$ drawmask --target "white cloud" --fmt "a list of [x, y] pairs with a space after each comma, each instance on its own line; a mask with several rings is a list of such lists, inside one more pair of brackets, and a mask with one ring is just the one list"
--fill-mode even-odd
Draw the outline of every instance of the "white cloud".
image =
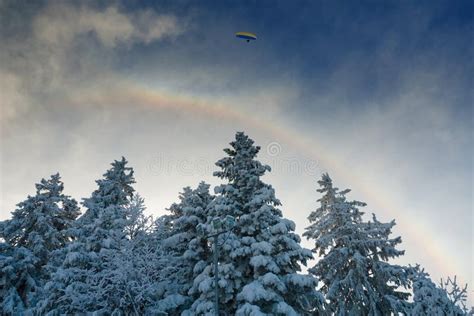
[[83, 6], [77, 7], [70, 4], [62, 3], [55, 3], [46, 7], [34, 21], [34, 32], [37, 39], [53, 45], [59, 45], [63, 46], [71, 43], [76, 37], [84, 34], [93, 33], [104, 47], [109, 48], [113, 48], [120, 44], [131, 45], [142, 42], [147, 43], [167, 37], [173, 37], [183, 32], [183, 28], [174, 16], [170, 15], [159, 15], [149, 10], [141, 11], [131, 14], [127, 14], [120, 12], [118, 6], [110, 6], [102, 10], [97, 10], [93, 8]]
[[[99, 85], [106, 81], [114, 81], [116, 76], [113, 63], [117, 47], [130, 48], [136, 44], [143, 43], [147, 44], [167, 38], [174, 38], [185, 31], [185, 23], [170, 14], [159, 14], [149, 9], [123, 13], [115, 3], [103, 8], [92, 7], [89, 1], [76, 6], [73, 2], [49, 1], [43, 8], [34, 12], [31, 17], [24, 12], [17, 18], [13, 19], [9, 10], [0, 11], [0, 17], [13, 31], [6, 30], [0, 34], [2, 44], [0, 48], [1, 120], [2, 125], [6, 130], [21, 114], [40, 106], [48, 106], [49, 102], [43, 102], [48, 98], [56, 98], [78, 89], [84, 84], [89, 86]], [[19, 23], [22, 18], [26, 23]], [[26, 22], [29, 18], [32, 23]]]

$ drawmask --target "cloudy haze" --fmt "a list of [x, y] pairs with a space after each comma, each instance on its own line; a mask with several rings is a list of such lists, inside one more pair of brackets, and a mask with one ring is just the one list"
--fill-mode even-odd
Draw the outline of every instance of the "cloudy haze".
[[[34, 183], [59, 171], [63, 177], [66, 192], [79, 200], [95, 190], [94, 180], [99, 179], [113, 160], [125, 156], [136, 171], [136, 190], [145, 197], [149, 214], [162, 215], [184, 186], [196, 186], [201, 179], [215, 185], [219, 182], [213, 178], [214, 162], [225, 155], [222, 151], [233, 138], [236, 131], [245, 131], [262, 147], [260, 158], [274, 168], [265, 180], [274, 186], [285, 216], [295, 221], [300, 234], [308, 224], [306, 218], [317, 205], [316, 181], [322, 172], [329, 172], [339, 188], [352, 188], [350, 197], [367, 203], [366, 213], [374, 212], [384, 221], [395, 219], [398, 223], [395, 232], [402, 236], [406, 255], [402, 262], [423, 264], [434, 278], [457, 274], [462, 281], [470, 284], [470, 303], [474, 298], [473, 261], [472, 168], [473, 126], [472, 106], [473, 2], [431, 1], [422, 5], [396, 1], [360, 3], [323, 1], [279, 2], [223, 2], [215, 3], [175, 1], [126, 3], [121, 1], [0, 1], [1, 191], [0, 220], [8, 218], [15, 205], [34, 192]], [[253, 31], [259, 39], [251, 43], [237, 40], [233, 34], [238, 31]]]

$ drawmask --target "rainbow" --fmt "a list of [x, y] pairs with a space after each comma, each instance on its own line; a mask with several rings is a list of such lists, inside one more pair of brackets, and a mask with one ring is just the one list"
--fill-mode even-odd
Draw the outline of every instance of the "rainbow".
[[179, 95], [157, 90], [141, 85], [122, 82], [121, 85], [98, 90], [96, 89], [87, 90], [87, 93], [81, 92], [71, 96], [69, 102], [79, 105], [90, 104], [102, 106], [106, 105], [141, 106], [156, 110], [186, 112], [216, 119], [241, 122], [245, 126], [257, 129], [272, 137], [281, 141], [317, 161], [336, 178], [348, 179], [367, 198], [372, 205], [391, 214], [396, 214], [397, 221], [408, 234], [411, 240], [422, 240], [424, 248], [434, 262], [439, 271], [453, 275], [460, 270], [457, 265], [444, 255], [447, 251], [431, 241], [431, 233], [421, 225], [415, 225], [406, 212], [398, 212], [403, 207], [396, 207], [397, 203], [388, 195], [377, 187], [371, 187], [361, 181], [357, 181], [358, 177], [354, 172], [337, 163], [337, 159], [333, 159], [326, 149], [313, 140], [307, 138], [296, 131], [281, 124], [277, 126], [251, 113], [228, 104], [207, 99], [191, 96]]

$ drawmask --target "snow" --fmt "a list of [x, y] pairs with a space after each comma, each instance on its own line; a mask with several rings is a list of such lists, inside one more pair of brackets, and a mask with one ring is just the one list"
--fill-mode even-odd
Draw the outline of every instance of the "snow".
[[[223, 150], [229, 155], [215, 163], [221, 170], [213, 174], [227, 182], [215, 188], [216, 198], [210, 206], [210, 212], [215, 215], [209, 218], [209, 222], [215, 217], [223, 217], [230, 215], [237, 219], [237, 227], [229, 235], [220, 249], [219, 263], [219, 273], [221, 278], [225, 278], [227, 287], [220, 297], [225, 314], [251, 314], [260, 315], [273, 313], [278, 303], [283, 302], [301, 313], [308, 312], [307, 306], [303, 306], [295, 297], [300, 296], [312, 297], [314, 303], [319, 297], [314, 288], [302, 286], [288, 290], [285, 277], [289, 273], [297, 273], [298, 265], [296, 264], [312, 257], [310, 251], [302, 248], [299, 244], [300, 239], [294, 232], [295, 227], [293, 222], [283, 218], [279, 209], [280, 201], [276, 198], [274, 189], [259, 178], [271, 169], [255, 159], [260, 149], [247, 135], [237, 132], [235, 141], [231, 142], [231, 148]], [[200, 291], [199, 298], [192, 309], [197, 312], [199, 304], [207, 304], [213, 301], [213, 286], [206, 286], [205, 291]], [[207, 279], [206, 285], [212, 284], [212, 260], [199, 278], [200, 283]], [[311, 276], [306, 274], [307, 283], [315, 287], [317, 281]], [[237, 292], [237, 301], [234, 299]]]
[[2, 286], [0, 290], [0, 311], [11, 314], [20, 313], [35, 306], [38, 296], [42, 295], [42, 288], [49, 278], [49, 272], [56, 270], [53, 253], [64, 246], [71, 240], [71, 228], [75, 219], [79, 214], [79, 209], [76, 201], [63, 193], [64, 186], [59, 174], [54, 174], [48, 180], [44, 179], [35, 185], [36, 189], [36, 195], [27, 197], [25, 201], [19, 203], [17, 208], [12, 214], [12, 219], [1, 222], [0, 229], [0, 239], [5, 241], [0, 249], [3, 256], [0, 260], [0, 268], [2, 272]]
[[[113, 315], [215, 315], [214, 297], [215, 293], [214, 257], [217, 256], [219, 300], [220, 313], [228, 315], [380, 315], [402, 313], [409, 315], [464, 315], [468, 313], [465, 303], [466, 289], [457, 285], [455, 277], [437, 286], [422, 269], [391, 264], [390, 260], [405, 254], [398, 247], [402, 238], [390, 236], [396, 221], [381, 223], [374, 214], [370, 221], [365, 221], [361, 209], [366, 203], [346, 200], [350, 190], [341, 191], [333, 186], [331, 178], [325, 173], [319, 182], [319, 207], [308, 215], [310, 224], [303, 235], [315, 242], [312, 250], [301, 248], [301, 237], [295, 233], [295, 223], [283, 217], [274, 188], [261, 180], [271, 169], [256, 159], [260, 149], [246, 134], [239, 132], [216, 165], [220, 169], [213, 174], [223, 182], [214, 188], [216, 195], [210, 194], [210, 186], [202, 181], [195, 188], [185, 187], [164, 215], [154, 220], [145, 214], [144, 200], [134, 190], [134, 172], [125, 159], [116, 160], [97, 183], [97, 189], [82, 202], [86, 210], [80, 218], [77, 201], [62, 193], [64, 186], [58, 174], [36, 184], [36, 195], [27, 197], [12, 214], [12, 219], [0, 222], [0, 315], [49, 315], [68, 314]], [[214, 229], [213, 221], [226, 219], [229, 215], [235, 219], [236, 227], [223, 227], [225, 232]], [[300, 270], [315, 254], [321, 258], [304, 275]], [[221, 231], [218, 240], [218, 254], [214, 251], [215, 238], [209, 236]], [[414, 300], [408, 300], [410, 286]]]
[[[321, 188], [317, 191], [324, 194], [319, 200], [321, 206], [309, 215], [311, 225], [307, 227], [304, 236], [315, 240], [314, 252], [323, 257], [309, 271], [325, 283], [321, 289], [329, 303], [328, 308], [335, 313], [350, 311], [365, 314], [370, 314], [376, 311], [386, 314], [404, 312], [408, 304], [408, 293], [397, 289], [397, 287], [408, 289], [410, 285], [408, 277], [410, 269], [406, 267], [390, 264], [387, 260], [400, 256], [404, 252], [395, 248], [401, 241], [399, 237], [390, 238], [391, 230], [396, 223], [381, 223], [373, 215], [373, 221], [363, 222], [363, 213], [358, 209], [366, 204], [356, 201], [347, 201], [346, 196], [349, 190], [340, 191], [332, 185], [332, 181], [328, 174], [324, 174], [319, 182]], [[392, 298], [401, 303], [394, 305]], [[397, 284], [396, 288], [390, 285]]]
[[261, 283], [257, 282], [253, 282], [244, 286], [242, 290], [237, 297], [240, 300], [252, 303], [263, 300], [268, 301], [269, 301], [275, 298], [275, 294], [266, 290], [265, 289]]

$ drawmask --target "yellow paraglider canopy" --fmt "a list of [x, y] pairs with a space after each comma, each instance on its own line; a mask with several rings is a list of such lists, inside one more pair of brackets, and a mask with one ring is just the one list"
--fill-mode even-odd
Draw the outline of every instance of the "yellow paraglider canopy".
[[234, 35], [236, 35], [236, 37], [244, 39], [248, 42], [251, 40], [256, 40], [257, 38], [257, 37], [254, 33], [246, 32], [238, 32]]

